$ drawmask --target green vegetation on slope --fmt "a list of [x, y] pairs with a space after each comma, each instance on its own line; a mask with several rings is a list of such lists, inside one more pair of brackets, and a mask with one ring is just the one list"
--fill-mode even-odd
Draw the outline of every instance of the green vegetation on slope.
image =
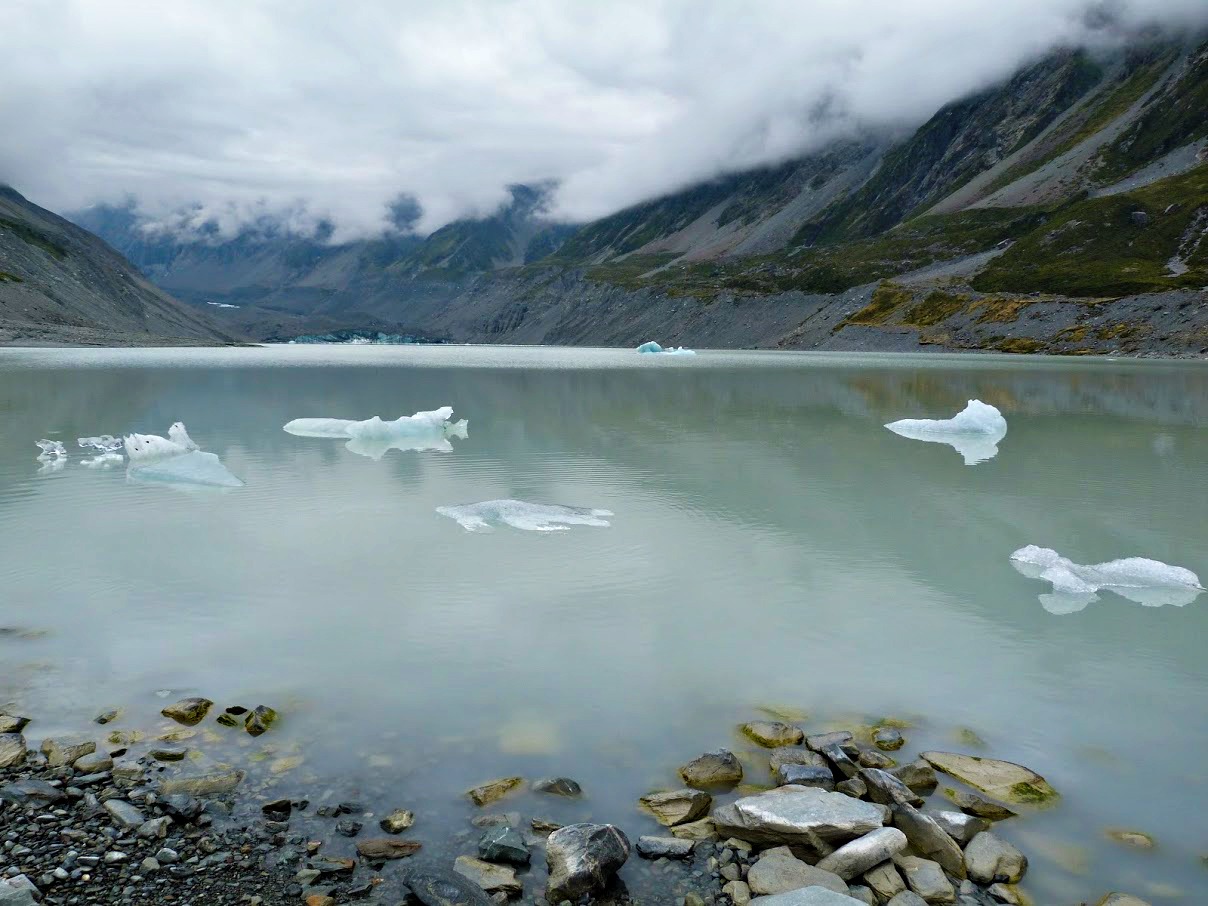
[[43, 233], [23, 223], [6, 218], [0, 217], [0, 230], [8, 231], [26, 243], [39, 248], [60, 260], [66, 257], [67, 249]]
[[[1055, 212], [1051, 221], [1018, 241], [971, 282], [978, 291], [1049, 292], [1079, 297], [1107, 297], [1208, 285], [1208, 242], [1199, 241], [1208, 222], [1208, 163], [1189, 172], [1125, 194], [1076, 201]], [[1178, 254], [1187, 269], [1182, 274], [1171, 271], [1170, 260]]]

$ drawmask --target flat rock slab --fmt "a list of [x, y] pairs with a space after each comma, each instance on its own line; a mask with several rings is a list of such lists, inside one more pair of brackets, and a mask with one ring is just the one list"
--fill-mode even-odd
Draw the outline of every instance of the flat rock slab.
[[1057, 798], [1058, 794], [1039, 774], [1024, 766], [1010, 762], [961, 754], [931, 751], [922, 753], [921, 757], [934, 768], [947, 774], [994, 797], [1013, 803], [1028, 804], [1043, 804]]
[[804, 737], [803, 731], [798, 728], [779, 721], [755, 721], [742, 725], [741, 730], [746, 737], [765, 747], [772, 748], [796, 745], [801, 742]]
[[389, 838], [371, 838], [358, 841], [356, 845], [357, 851], [362, 857], [372, 861], [384, 861], [405, 858], [411, 856], [420, 851], [422, 844], [416, 841], [400, 840]]
[[823, 868], [812, 866], [798, 859], [785, 849], [767, 851], [755, 865], [750, 868], [746, 880], [752, 894], [767, 895], [784, 893], [806, 887], [819, 886], [844, 894], [848, 894], [848, 887], [843, 878]]
[[854, 906], [862, 901], [823, 887], [813, 886], [779, 894], [754, 898], [750, 902], [752, 906]]
[[455, 872], [432, 868], [410, 870], [403, 877], [403, 881], [417, 899], [427, 906], [495, 906], [490, 897], [475, 883]]
[[665, 858], [682, 860], [691, 858], [696, 842], [691, 840], [672, 837], [640, 836], [637, 842], [636, 849], [640, 856], [647, 859]]
[[508, 777], [489, 781], [468, 791], [467, 795], [476, 805], [483, 806], [499, 800], [523, 784], [523, 779], [519, 777]]
[[659, 823], [669, 827], [687, 823], [701, 818], [707, 814], [712, 803], [712, 797], [707, 793], [693, 789], [678, 790], [648, 794], [640, 799], [641, 806], [652, 814]]
[[488, 893], [501, 891], [509, 895], [522, 893], [523, 885], [516, 877], [515, 869], [508, 867], [494, 864], [467, 856], [461, 855], [455, 859], [454, 870], [479, 886]]
[[817, 843], [839, 844], [882, 827], [884, 814], [882, 808], [844, 795], [814, 788], [789, 785], [741, 799], [715, 810], [713, 818], [719, 834], [755, 843], [802, 844], [818, 850]]
[[168, 778], [160, 783], [160, 794], [166, 796], [181, 793], [196, 797], [204, 797], [223, 794], [232, 791], [246, 777], [245, 772], [239, 770], [210, 772], [196, 775], [186, 775]]

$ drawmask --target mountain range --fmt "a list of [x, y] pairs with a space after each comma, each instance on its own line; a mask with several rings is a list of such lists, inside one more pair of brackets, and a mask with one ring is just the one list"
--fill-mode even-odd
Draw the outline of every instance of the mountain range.
[[[1153, 37], [1109, 53], [1067, 48], [1035, 61], [999, 85], [947, 105], [909, 135], [865, 132], [774, 166], [719, 177], [586, 224], [562, 224], [549, 217], [551, 186], [513, 186], [510, 201], [489, 217], [454, 222], [425, 237], [397, 231], [371, 239], [335, 244], [325, 235], [298, 237], [269, 222], [250, 227], [232, 239], [209, 234], [185, 239], [148, 229], [133, 207], [96, 206], [69, 216], [118, 250], [151, 282], [219, 325], [216, 333], [274, 340], [333, 330], [391, 331], [454, 341], [631, 345], [649, 339], [686, 345], [808, 349], [993, 349], [1011, 352], [1204, 354], [1208, 343], [1208, 40], [1199, 36]], [[7, 253], [20, 237], [0, 219], [0, 268], [29, 284], [36, 276]]]

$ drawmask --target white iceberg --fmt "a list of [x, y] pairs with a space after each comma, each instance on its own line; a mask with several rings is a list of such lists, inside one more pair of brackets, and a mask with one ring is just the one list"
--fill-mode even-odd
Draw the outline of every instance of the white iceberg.
[[1133, 557], [1088, 565], [1077, 564], [1051, 549], [1028, 545], [1011, 554], [1011, 562], [1017, 571], [1030, 578], [1037, 578], [1052, 583], [1053, 592], [1038, 596], [1047, 611], [1057, 614], [1073, 613], [1098, 600], [1097, 591], [1108, 590], [1144, 606], [1157, 607], [1168, 605], [1181, 607], [1190, 603], [1204, 590], [1197, 575], [1189, 570], [1146, 558]]
[[93, 437], [85, 437], [77, 438], [77, 443], [79, 447], [87, 449], [92, 448], [103, 454], [111, 453], [123, 448], [124, 442], [122, 438], [106, 434]]
[[684, 347], [678, 347], [664, 348], [659, 343], [652, 341], [648, 341], [637, 347], [637, 352], [647, 354], [680, 355], [696, 355], [695, 351]]
[[609, 510], [531, 503], [510, 498], [457, 506], [436, 507], [436, 513], [453, 519], [468, 531], [490, 531], [496, 525], [505, 525], [522, 530], [543, 532], [568, 530], [569, 525], [607, 527], [611, 524], [604, 518], [615, 515]]
[[36, 458], [41, 464], [36, 474], [46, 474], [58, 472], [64, 469], [67, 463], [66, 457], [62, 457], [48, 456], [44, 454]]
[[230, 473], [215, 454], [200, 451], [188, 435], [183, 423], [177, 422], [170, 427], [168, 438], [155, 435], [130, 434], [124, 438], [124, 447], [130, 462], [127, 474], [129, 479], [144, 482], [160, 482], [218, 487], [243, 487], [243, 482]]
[[312, 437], [347, 438], [346, 448], [352, 452], [378, 460], [390, 449], [420, 451], [452, 451], [451, 438], [463, 439], [468, 437], [468, 421], [464, 419], [452, 423], [453, 407], [445, 406], [435, 410], [422, 411], [387, 422], [377, 416], [362, 421], [327, 418], [301, 418], [290, 421], [282, 429], [297, 436]]
[[37, 458], [40, 461], [66, 457], [66, 451], [62, 443], [54, 440], [43, 439], [36, 442], [36, 444], [42, 451]]
[[80, 464], [85, 467], [95, 469], [108, 469], [124, 463], [124, 458], [121, 454], [114, 452], [105, 452], [88, 459], [82, 459]]
[[969, 400], [965, 409], [950, 419], [904, 419], [885, 424], [886, 428], [901, 436], [926, 442], [943, 443], [952, 447], [963, 457], [965, 464], [972, 465], [991, 459], [998, 454], [998, 444], [1007, 434], [1007, 422], [998, 409], [979, 400]]

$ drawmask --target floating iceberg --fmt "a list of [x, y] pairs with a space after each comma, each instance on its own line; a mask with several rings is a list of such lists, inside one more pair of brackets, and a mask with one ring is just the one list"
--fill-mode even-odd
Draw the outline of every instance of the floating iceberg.
[[1007, 423], [998, 408], [977, 400], [969, 400], [965, 409], [951, 419], [904, 419], [889, 423], [884, 426], [900, 436], [922, 441], [947, 444], [961, 454], [966, 465], [973, 465], [993, 458], [998, 452], [997, 445], [1007, 434]]
[[122, 438], [106, 434], [94, 437], [82, 437], [77, 439], [77, 443], [79, 447], [87, 449], [94, 449], [103, 454], [115, 452], [123, 447], [124, 443]]
[[94, 469], [108, 469], [124, 463], [124, 458], [121, 454], [114, 452], [103, 452], [91, 458], [81, 460], [82, 466]]
[[1081, 610], [1098, 599], [1097, 591], [1108, 590], [1144, 606], [1155, 607], [1170, 605], [1180, 607], [1192, 602], [1204, 589], [1197, 575], [1189, 570], [1146, 558], [1127, 558], [1091, 565], [1081, 565], [1061, 556], [1054, 550], [1028, 545], [1011, 554], [1011, 564], [1023, 575], [1051, 582], [1054, 592], [1038, 596], [1047, 610], [1058, 615]]
[[38, 455], [37, 460], [44, 461], [54, 458], [62, 458], [66, 456], [66, 450], [61, 442], [47, 439], [43, 439], [36, 442], [36, 445], [43, 451]]
[[124, 438], [124, 447], [130, 463], [127, 475], [130, 480], [148, 482], [161, 482], [219, 487], [243, 487], [243, 482], [230, 473], [215, 454], [200, 451], [188, 435], [183, 423], [177, 422], [170, 427], [168, 438], [154, 435], [131, 434]]
[[526, 531], [566, 531], [570, 525], [607, 527], [611, 524], [604, 518], [615, 515], [607, 510], [531, 503], [512, 499], [502, 499], [457, 506], [437, 507], [435, 512], [453, 519], [468, 531], [490, 531], [496, 525], [502, 524]]
[[653, 341], [649, 341], [638, 346], [636, 352], [650, 354], [677, 355], [695, 355], [695, 350], [680, 347], [665, 348]]
[[285, 431], [297, 436], [314, 437], [347, 438], [346, 448], [354, 453], [378, 460], [390, 449], [405, 450], [450, 452], [453, 448], [449, 438], [468, 438], [468, 420], [452, 421], [453, 407], [445, 406], [435, 410], [423, 411], [387, 422], [377, 416], [361, 421], [326, 418], [302, 418], [291, 421], [284, 426]]

